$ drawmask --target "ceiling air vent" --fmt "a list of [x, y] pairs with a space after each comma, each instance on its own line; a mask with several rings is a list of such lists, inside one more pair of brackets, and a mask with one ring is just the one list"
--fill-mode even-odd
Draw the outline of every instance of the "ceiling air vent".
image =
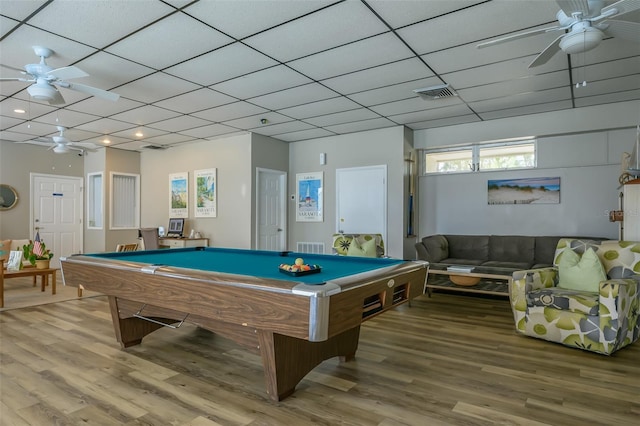
[[416, 93], [420, 95], [423, 99], [428, 100], [433, 100], [456, 96], [458, 95], [450, 88], [448, 84], [441, 85], [433, 86], [425, 88], [412, 90]]
[[156, 145], [146, 145], [141, 147], [143, 148], [141, 149], [159, 150], [164, 150], [168, 148], [166, 146]]

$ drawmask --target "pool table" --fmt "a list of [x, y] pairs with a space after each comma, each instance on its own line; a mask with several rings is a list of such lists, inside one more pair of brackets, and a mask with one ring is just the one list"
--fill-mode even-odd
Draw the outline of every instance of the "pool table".
[[[353, 358], [357, 348], [361, 322], [425, 293], [428, 262], [288, 252], [196, 247], [192, 248], [78, 255], [61, 258], [62, 276], [65, 284], [99, 292], [108, 296], [116, 337], [123, 348], [139, 344], [144, 336], [162, 327], [177, 327], [187, 322], [217, 333], [238, 343], [261, 355], [265, 374], [267, 393], [272, 400], [279, 401], [292, 393], [300, 380], [323, 360], [336, 356], [345, 362]], [[320, 272], [294, 275], [280, 271], [280, 264], [294, 264], [296, 258], [303, 258], [305, 264], [320, 265]]]

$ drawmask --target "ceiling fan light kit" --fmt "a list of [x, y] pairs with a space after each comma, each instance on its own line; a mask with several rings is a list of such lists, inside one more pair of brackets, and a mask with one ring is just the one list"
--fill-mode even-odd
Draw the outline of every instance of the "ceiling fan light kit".
[[588, 26], [586, 26], [580, 30], [573, 30], [561, 39], [559, 46], [566, 54], [575, 54], [588, 51], [598, 46], [602, 40], [604, 35], [601, 31], [596, 28]]

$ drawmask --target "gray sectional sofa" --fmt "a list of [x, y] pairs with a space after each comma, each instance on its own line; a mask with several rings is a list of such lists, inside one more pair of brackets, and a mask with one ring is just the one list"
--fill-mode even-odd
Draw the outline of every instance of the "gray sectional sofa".
[[560, 238], [576, 238], [600, 241], [604, 238], [590, 237], [534, 236], [504, 235], [448, 235], [438, 234], [429, 236], [423, 238], [415, 245], [418, 259], [429, 261], [432, 266], [469, 265], [512, 269], [521, 270], [552, 266], [557, 244]]

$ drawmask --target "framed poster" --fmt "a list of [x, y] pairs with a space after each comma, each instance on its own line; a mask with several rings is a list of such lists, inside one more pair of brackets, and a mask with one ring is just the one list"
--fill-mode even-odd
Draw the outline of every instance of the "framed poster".
[[539, 178], [510, 179], [496, 180], [488, 180], [488, 205], [494, 205], [517, 204], [556, 204], [560, 203], [560, 177], [543, 177]]
[[170, 208], [169, 217], [188, 218], [188, 172], [169, 174], [170, 194]]
[[217, 217], [217, 186], [216, 177], [217, 171], [216, 167], [211, 169], [197, 170], [194, 171], [194, 189], [195, 187], [194, 202], [195, 207], [194, 214], [195, 217]]
[[300, 173], [296, 175], [296, 192], [297, 196], [296, 205], [296, 221], [301, 222], [323, 222], [323, 172], [313, 172], [311, 173]]

